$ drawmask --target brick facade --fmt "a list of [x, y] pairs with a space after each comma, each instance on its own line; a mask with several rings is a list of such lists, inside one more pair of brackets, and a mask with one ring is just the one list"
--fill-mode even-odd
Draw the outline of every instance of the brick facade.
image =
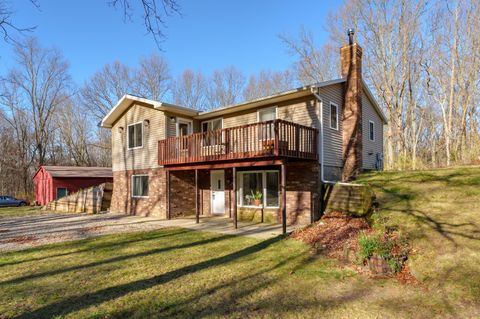
[[[287, 224], [300, 224], [305, 225], [310, 223], [312, 216], [317, 217], [320, 211], [319, 202], [320, 198], [319, 187], [319, 163], [313, 162], [293, 162], [287, 163], [286, 172], [287, 172], [286, 197]], [[238, 212], [239, 220], [258, 221], [261, 219], [262, 209], [239, 207]], [[264, 222], [272, 222], [281, 223], [281, 213], [280, 209], [263, 209]]]
[[[114, 172], [114, 184], [110, 211], [114, 212], [145, 216], [156, 216], [167, 219], [166, 171], [162, 168], [157, 169], [137, 170]], [[306, 224], [310, 223], [312, 213], [316, 216], [319, 212], [319, 194], [318, 189], [319, 167], [316, 162], [292, 162], [287, 164], [287, 183], [286, 188], [287, 208], [287, 224]], [[193, 170], [170, 172], [170, 210], [171, 218], [176, 218], [195, 215], [195, 174]], [[200, 215], [205, 216], [210, 216], [210, 172], [206, 170], [199, 170], [198, 179], [199, 183]], [[131, 198], [131, 187], [132, 175], [145, 174], [149, 176], [149, 198]], [[225, 216], [231, 217], [233, 209], [233, 198], [232, 169], [225, 169]], [[260, 220], [261, 213], [260, 209], [238, 207], [238, 214], [239, 220]], [[281, 222], [281, 214], [280, 209], [264, 209], [264, 222]]]
[[[155, 169], [134, 170], [124, 171], [119, 171], [113, 172], [113, 184], [114, 182], [110, 211], [118, 213], [124, 213], [133, 215], [150, 216], [157, 216], [161, 218], [167, 218], [166, 213], [166, 173], [163, 168], [159, 168]], [[137, 174], [145, 174], [149, 176], [149, 194], [148, 198], [132, 198], [131, 193], [132, 176]]]
[[357, 177], [363, 167], [362, 162], [362, 93], [362, 71], [361, 67], [362, 49], [358, 44], [355, 43], [342, 47], [340, 51], [341, 59], [341, 75], [347, 79], [345, 86], [345, 96], [342, 119], [343, 129], [343, 150], [342, 154], [343, 162], [343, 168], [342, 181], [349, 181]]

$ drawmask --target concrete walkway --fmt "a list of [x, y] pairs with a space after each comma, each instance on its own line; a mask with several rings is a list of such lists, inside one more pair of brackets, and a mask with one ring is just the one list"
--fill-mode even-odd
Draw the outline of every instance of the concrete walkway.
[[[45, 244], [87, 238], [106, 234], [153, 230], [168, 227], [178, 227], [196, 230], [215, 232], [224, 234], [246, 236], [262, 239], [265, 239], [280, 235], [282, 231], [280, 224], [267, 224], [238, 222], [238, 229], [234, 230], [231, 218], [205, 217], [200, 219], [200, 223], [196, 224], [194, 218], [187, 218], [164, 220], [154, 217], [145, 217], [111, 213], [95, 215], [85, 214], [71, 214], [48, 214], [6, 218], [0, 219], [0, 251], [24, 249]], [[290, 227], [286, 229], [290, 232], [294, 229]]]

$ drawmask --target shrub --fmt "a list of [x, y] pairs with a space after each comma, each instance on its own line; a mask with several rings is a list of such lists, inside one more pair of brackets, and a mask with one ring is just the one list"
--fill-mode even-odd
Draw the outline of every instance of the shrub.
[[406, 239], [397, 232], [385, 231], [387, 232], [378, 232], [371, 234], [362, 233], [358, 239], [359, 247], [358, 257], [364, 262], [368, 260], [375, 255], [384, 259], [388, 264], [393, 273], [401, 271], [404, 262], [406, 261], [409, 249]]

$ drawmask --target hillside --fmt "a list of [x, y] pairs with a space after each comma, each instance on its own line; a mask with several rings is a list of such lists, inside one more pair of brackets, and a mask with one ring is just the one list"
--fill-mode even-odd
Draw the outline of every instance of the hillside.
[[414, 254], [409, 261], [409, 266], [415, 277], [425, 284], [429, 292], [439, 297], [437, 302], [443, 302], [442, 307], [455, 309], [460, 301], [465, 306], [476, 306], [480, 299], [480, 167], [462, 167], [458, 168], [423, 171], [371, 173], [362, 176], [359, 182], [369, 184], [374, 188], [380, 205], [373, 217], [377, 224], [384, 223], [388, 226], [397, 227], [407, 233], [413, 246]]

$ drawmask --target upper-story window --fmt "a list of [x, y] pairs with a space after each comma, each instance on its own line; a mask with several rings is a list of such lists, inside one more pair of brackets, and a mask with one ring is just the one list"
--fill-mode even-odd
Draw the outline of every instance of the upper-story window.
[[143, 122], [139, 122], [127, 126], [127, 141], [128, 149], [132, 149], [139, 148], [143, 147]]
[[222, 120], [221, 118], [219, 119], [215, 119], [202, 122], [202, 132], [212, 131], [222, 129]]
[[374, 123], [373, 121], [369, 121], [369, 139], [370, 141], [374, 141], [375, 139], [375, 130]]
[[222, 144], [223, 138], [222, 132], [217, 132], [213, 133], [214, 130], [215, 131], [221, 130], [223, 126], [223, 120], [224, 119], [220, 118], [219, 119], [215, 119], [202, 122], [202, 132], [212, 132], [212, 133], [204, 134], [203, 141], [203, 145], [206, 146], [217, 145]]
[[330, 128], [337, 130], [338, 130], [338, 105], [334, 104], [335, 103], [330, 103]]
[[274, 120], [277, 118], [277, 108], [275, 107], [269, 107], [271, 108], [267, 108], [258, 110], [257, 116], [258, 118], [258, 122], [262, 122]]
[[192, 121], [187, 119], [179, 118], [177, 118], [176, 132], [176, 136], [185, 136], [191, 134], [192, 134]]
[[[262, 122], [271, 121], [275, 120], [277, 117], [277, 108], [275, 107], [269, 107], [271, 108], [267, 108], [258, 110], [257, 114], [257, 118], [258, 122]], [[274, 135], [274, 127], [272, 123], [270, 123], [261, 126], [259, 132], [259, 139], [264, 140], [266, 140], [273, 139]]]

